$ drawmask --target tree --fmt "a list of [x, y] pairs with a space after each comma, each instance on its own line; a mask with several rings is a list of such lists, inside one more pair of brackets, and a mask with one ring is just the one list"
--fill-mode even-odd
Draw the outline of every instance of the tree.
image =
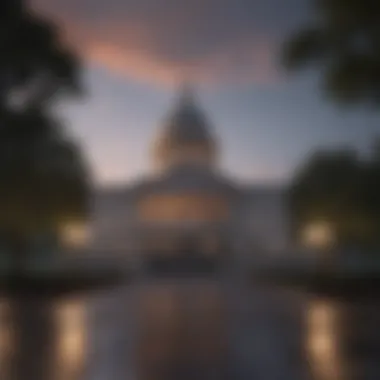
[[3, 0], [0, 5], [0, 108], [2, 112], [17, 111], [22, 112], [26, 109], [34, 108], [45, 109], [54, 104], [63, 95], [77, 93], [80, 89], [78, 62], [77, 58], [69, 48], [65, 45], [60, 37], [59, 29], [51, 22], [37, 15], [20, 0]]
[[293, 181], [290, 191], [290, 201], [293, 218], [293, 227], [295, 234], [299, 237], [305, 227], [315, 223], [323, 222], [328, 224], [333, 231], [335, 243], [342, 246], [380, 247], [380, 205], [379, 201], [380, 185], [380, 162], [375, 155], [368, 160], [361, 159], [354, 150], [337, 150], [335, 151], [321, 151], [314, 154], [298, 172]]
[[[314, 65], [321, 70], [325, 91], [336, 101], [346, 104], [360, 104], [378, 107], [380, 103], [380, 2], [376, 0], [314, 0], [315, 14], [312, 22], [297, 33], [285, 44], [284, 53], [285, 66], [292, 70]], [[356, 243], [370, 245], [378, 245], [380, 233], [380, 151], [378, 142], [374, 147], [372, 157], [366, 161], [360, 159], [352, 152], [323, 152], [315, 155], [296, 176], [291, 192], [296, 229], [317, 215], [321, 214], [331, 222], [336, 230], [338, 241], [342, 243]]]
[[0, 227], [3, 243], [12, 255], [14, 265], [20, 270], [30, 251], [31, 243], [36, 236], [50, 232], [56, 233], [64, 222], [69, 219], [86, 217], [90, 184], [86, 165], [79, 148], [65, 132], [56, 114], [56, 106], [64, 95], [80, 94], [79, 71], [79, 63], [75, 56], [60, 38], [59, 31], [55, 25], [37, 15], [25, 6], [23, 1], [5, 0], [0, 3], [0, 210]]
[[344, 103], [368, 104], [378, 106], [380, 102], [380, 2], [376, 0], [314, 0], [316, 13], [313, 22], [295, 35], [285, 45], [284, 59], [287, 67], [291, 69], [298, 69], [308, 65], [315, 64], [322, 69], [325, 89], [334, 99]]

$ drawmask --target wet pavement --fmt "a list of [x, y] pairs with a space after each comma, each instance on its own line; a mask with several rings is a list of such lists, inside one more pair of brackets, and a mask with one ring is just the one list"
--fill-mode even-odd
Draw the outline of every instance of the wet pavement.
[[[46, 337], [49, 321], [46, 317], [38, 319], [31, 305], [25, 309], [23, 323], [34, 323], [30, 330], [35, 330], [32, 340], [26, 346], [32, 360], [54, 370], [46, 372], [46, 380], [117, 380], [142, 379], [146, 380], [197, 379], [332, 380], [376, 380], [380, 378], [380, 302], [376, 300], [349, 300], [342, 301], [318, 298], [279, 288], [248, 288], [231, 291], [219, 288], [210, 283], [195, 283], [184, 285], [170, 283], [120, 289], [89, 298], [68, 300], [53, 306], [54, 344], [50, 343], [52, 355], [45, 355], [42, 359], [40, 347]], [[2, 308], [2, 319], [0, 337], [0, 365], [3, 379], [7, 379], [5, 372], [15, 351], [12, 322], [9, 318], [9, 305], [4, 300]]]

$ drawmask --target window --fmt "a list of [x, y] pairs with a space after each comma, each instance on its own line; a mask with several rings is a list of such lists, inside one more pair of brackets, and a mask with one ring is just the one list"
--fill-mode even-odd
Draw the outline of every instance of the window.
[[229, 214], [228, 203], [224, 198], [218, 196], [196, 195], [155, 196], [145, 199], [139, 204], [139, 218], [144, 221], [164, 222], [187, 221], [212, 222], [223, 221], [227, 219]]

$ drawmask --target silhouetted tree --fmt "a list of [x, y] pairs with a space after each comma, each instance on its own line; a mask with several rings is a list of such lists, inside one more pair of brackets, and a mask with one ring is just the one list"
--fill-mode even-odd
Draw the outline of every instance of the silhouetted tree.
[[78, 60], [69, 48], [63, 43], [57, 26], [49, 21], [37, 15], [20, 0], [3, 0], [0, 5], [0, 106], [2, 111], [21, 112], [26, 109], [33, 108], [44, 108], [55, 103], [58, 98], [63, 95], [77, 92], [80, 88], [78, 66]]
[[6, 250], [12, 254], [14, 265], [20, 270], [26, 257], [30, 252], [31, 242], [35, 236], [49, 232], [55, 233], [66, 220], [74, 218], [82, 218], [86, 215], [89, 191], [89, 184], [87, 168], [78, 146], [65, 134], [56, 114], [55, 106], [63, 95], [79, 93], [81, 87], [79, 81], [79, 67], [76, 57], [62, 41], [55, 25], [37, 15], [20, 0], [3, 0], [0, 5], [0, 211], [0, 225]]
[[339, 150], [335, 151], [324, 151], [314, 154], [295, 176], [290, 191], [290, 200], [295, 232], [297, 235], [306, 226], [319, 221], [327, 222], [333, 229], [337, 245], [353, 245], [363, 247], [378, 247], [380, 243], [380, 205], [379, 201], [380, 185], [380, 172], [379, 168], [380, 162], [376, 156], [372, 157], [368, 160], [361, 159], [354, 150]]
[[[380, 103], [380, 2], [376, 0], [314, 0], [315, 12], [313, 20], [303, 29], [297, 33], [285, 44], [284, 55], [285, 64], [290, 69], [300, 69], [307, 66], [321, 69], [326, 93], [341, 104], [364, 104], [378, 107]], [[378, 243], [380, 230], [380, 145], [378, 141], [374, 145], [371, 158], [366, 161], [361, 160], [352, 152], [323, 153], [315, 155], [297, 175], [292, 190], [292, 200], [296, 227], [314, 217], [324, 216], [334, 224], [340, 242], [354, 242], [373, 245]]]
[[285, 46], [285, 62], [288, 68], [295, 69], [314, 64], [323, 70], [325, 88], [335, 99], [342, 102], [372, 104], [377, 106], [380, 102], [380, 2], [376, 0], [314, 0], [315, 6], [315, 16], [312, 22], [292, 38]]

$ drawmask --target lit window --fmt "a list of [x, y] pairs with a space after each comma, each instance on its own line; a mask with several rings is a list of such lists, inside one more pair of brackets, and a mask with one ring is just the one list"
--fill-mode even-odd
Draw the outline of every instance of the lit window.
[[228, 205], [225, 199], [218, 196], [213, 196], [185, 194], [177, 196], [157, 196], [144, 199], [139, 205], [139, 215], [141, 219], [145, 221], [164, 222], [184, 221], [199, 222], [214, 222], [228, 219]]

